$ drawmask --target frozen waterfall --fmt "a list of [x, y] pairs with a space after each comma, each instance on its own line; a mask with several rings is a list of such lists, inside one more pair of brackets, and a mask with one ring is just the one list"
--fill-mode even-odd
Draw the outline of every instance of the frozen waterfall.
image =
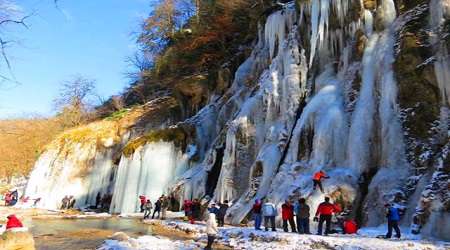
[[139, 196], [144, 195], [154, 203], [160, 196], [167, 193], [168, 186], [174, 178], [178, 168], [185, 168], [184, 164], [187, 164], [187, 160], [172, 142], [157, 142], [155, 143], [149, 143], [139, 148], [129, 157], [123, 156], [120, 161], [114, 186], [114, 193], [110, 209], [110, 213], [133, 213], [139, 211]]

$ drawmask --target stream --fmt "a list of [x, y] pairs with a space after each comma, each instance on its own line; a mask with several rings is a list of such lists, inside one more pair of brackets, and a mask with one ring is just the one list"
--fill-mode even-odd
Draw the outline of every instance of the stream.
[[95, 249], [103, 243], [103, 241], [112, 235], [116, 232], [123, 232], [132, 237], [136, 237], [148, 234], [152, 234], [152, 226], [141, 223], [138, 219], [113, 218], [89, 219], [30, 219], [24, 221], [25, 226], [29, 227], [35, 239], [36, 249], [41, 250], [86, 250]]

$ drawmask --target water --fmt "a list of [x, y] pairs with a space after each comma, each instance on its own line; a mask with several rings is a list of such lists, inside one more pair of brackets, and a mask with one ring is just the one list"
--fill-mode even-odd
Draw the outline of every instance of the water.
[[142, 223], [135, 219], [111, 218], [105, 219], [32, 219], [23, 222], [29, 227], [35, 239], [36, 247], [39, 250], [68, 250], [95, 249], [103, 243], [103, 241], [112, 235], [116, 232], [123, 232], [132, 237], [136, 237], [144, 235], [152, 234], [152, 227]]

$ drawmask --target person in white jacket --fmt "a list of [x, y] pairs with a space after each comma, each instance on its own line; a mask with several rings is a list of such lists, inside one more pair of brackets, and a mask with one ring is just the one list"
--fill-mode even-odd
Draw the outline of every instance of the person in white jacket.
[[205, 246], [205, 250], [210, 250], [218, 232], [218, 227], [215, 213], [209, 213], [209, 215], [208, 219], [206, 223], [206, 231], [208, 239], [208, 242], [206, 248]]
[[267, 201], [262, 207], [262, 213], [264, 217], [264, 221], [265, 231], [268, 231], [269, 226], [269, 222], [270, 222], [272, 231], [276, 231], [275, 224], [275, 218], [277, 215], [277, 210], [274, 204], [269, 201]]

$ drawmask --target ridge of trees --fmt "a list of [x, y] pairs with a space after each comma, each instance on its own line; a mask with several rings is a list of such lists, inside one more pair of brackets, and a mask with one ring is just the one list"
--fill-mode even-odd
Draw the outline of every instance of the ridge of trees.
[[[153, 9], [149, 16], [142, 21], [139, 31], [135, 35], [139, 51], [128, 60], [134, 67], [136, 71], [128, 73], [132, 83], [124, 92], [122, 96], [124, 105], [128, 106], [145, 103], [158, 96], [179, 94], [175, 87], [187, 79], [199, 75], [203, 76], [205, 88], [214, 90], [218, 72], [225, 63], [232, 73], [243, 60], [242, 54], [250, 51], [244, 49], [253, 43], [256, 39], [258, 23], [264, 19], [267, 10], [274, 6], [274, 0], [158, 0], [153, 2]], [[109, 107], [111, 112], [115, 111], [109, 99], [101, 108]]]

